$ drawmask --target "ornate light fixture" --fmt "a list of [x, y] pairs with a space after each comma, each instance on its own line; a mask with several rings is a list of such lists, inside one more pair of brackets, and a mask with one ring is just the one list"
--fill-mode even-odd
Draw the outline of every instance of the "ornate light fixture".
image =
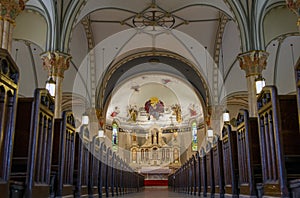
[[213, 138], [214, 132], [213, 134], [213, 130], [210, 126], [207, 130], [207, 137], [209, 138]]
[[265, 85], [265, 80], [260, 73], [256, 79], [255, 78], [256, 90], [256, 94], [259, 94]]
[[52, 75], [52, 67], [51, 69], [51, 73], [47, 81], [46, 80], [46, 85], [45, 87], [49, 92], [52, 97], [55, 97], [56, 87], [56, 83], [53, 78]]
[[82, 118], [82, 125], [88, 125], [89, 123], [89, 118], [87, 113], [85, 113], [87, 112], [83, 113]]
[[147, 8], [140, 13], [133, 17], [132, 22], [134, 26], [138, 28], [142, 28], [151, 26], [154, 28], [156, 27], [154, 26], [162, 27], [166, 29], [169, 29], [173, 27], [175, 23], [175, 17], [170, 13], [161, 8], [156, 4], [155, 0], [153, 0], [151, 6]]
[[46, 88], [49, 92], [52, 97], [55, 97], [56, 87], [56, 83], [53, 79], [51, 75], [46, 82]]
[[101, 126], [98, 130], [98, 136], [97, 137], [101, 138], [105, 137], [104, 135], [104, 131]]
[[225, 122], [226, 123], [230, 121], [230, 117], [229, 112], [226, 108], [223, 112], [222, 116], [223, 118], [223, 122]]

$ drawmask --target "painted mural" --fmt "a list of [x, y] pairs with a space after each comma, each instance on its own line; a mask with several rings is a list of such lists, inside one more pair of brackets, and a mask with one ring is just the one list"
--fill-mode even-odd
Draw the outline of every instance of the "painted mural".
[[195, 119], [198, 124], [203, 120], [203, 112], [201, 104], [198, 98], [185, 82], [183, 82], [178, 79], [171, 76], [150, 74], [148, 75], [143, 75], [132, 79], [132, 80], [125, 83], [114, 93], [110, 104], [108, 108], [106, 120], [108, 124], [117, 119], [121, 127], [129, 129], [136, 127], [141, 127], [146, 129], [154, 125], [161, 127], [175, 126], [184, 127], [190, 127], [191, 121]]

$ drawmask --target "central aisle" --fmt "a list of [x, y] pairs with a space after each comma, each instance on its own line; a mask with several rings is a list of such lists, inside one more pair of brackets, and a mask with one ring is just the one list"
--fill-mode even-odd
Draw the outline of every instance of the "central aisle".
[[187, 195], [188, 194], [178, 193], [172, 192], [168, 190], [168, 187], [146, 187], [144, 191], [137, 193], [128, 194], [121, 197], [128, 198], [169, 198], [167, 197], [174, 198], [192, 198], [197, 197], [199, 198], [199, 196]]

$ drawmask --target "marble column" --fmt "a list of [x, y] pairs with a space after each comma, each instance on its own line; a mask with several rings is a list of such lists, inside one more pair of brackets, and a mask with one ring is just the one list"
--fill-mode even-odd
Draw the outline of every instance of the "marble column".
[[247, 83], [248, 96], [249, 114], [250, 117], [257, 117], [258, 113], [257, 112], [256, 95], [256, 91], [255, 80], [257, 76], [262, 74], [262, 71], [266, 68], [267, 60], [269, 54], [265, 51], [259, 50], [254, 50], [245, 53], [239, 54], [238, 57], [240, 64], [241, 69], [245, 71], [246, 75]]
[[62, 85], [64, 76], [64, 72], [69, 68], [69, 64], [71, 57], [67, 54], [62, 53], [58, 52], [47, 52], [43, 54], [42, 55], [43, 63], [43, 67], [48, 70], [48, 76], [52, 76], [54, 79], [56, 83], [55, 100], [55, 115], [54, 113], [55, 118], [61, 118], [62, 95]]
[[287, 5], [289, 9], [297, 15], [298, 18], [297, 25], [300, 33], [300, 0], [286, 0]]
[[12, 38], [13, 27], [15, 26], [15, 19], [21, 11], [23, 11], [25, 7], [25, 2], [27, 2], [27, 0], [0, 0], [0, 47], [3, 49], [7, 49], [9, 53], [11, 52]]

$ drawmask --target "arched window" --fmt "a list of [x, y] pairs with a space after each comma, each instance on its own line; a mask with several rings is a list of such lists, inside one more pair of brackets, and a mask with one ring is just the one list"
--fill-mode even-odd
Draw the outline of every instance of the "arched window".
[[149, 159], [149, 150], [147, 148], [145, 151], [145, 160], [148, 161]]
[[118, 149], [118, 124], [114, 121], [112, 124], [112, 145], [113, 151], [117, 151]]
[[136, 163], [137, 159], [137, 150], [134, 148], [132, 151], [132, 162], [135, 163]]
[[192, 123], [192, 151], [197, 151], [198, 149], [198, 143], [197, 130], [197, 126], [195, 121], [193, 122]]

